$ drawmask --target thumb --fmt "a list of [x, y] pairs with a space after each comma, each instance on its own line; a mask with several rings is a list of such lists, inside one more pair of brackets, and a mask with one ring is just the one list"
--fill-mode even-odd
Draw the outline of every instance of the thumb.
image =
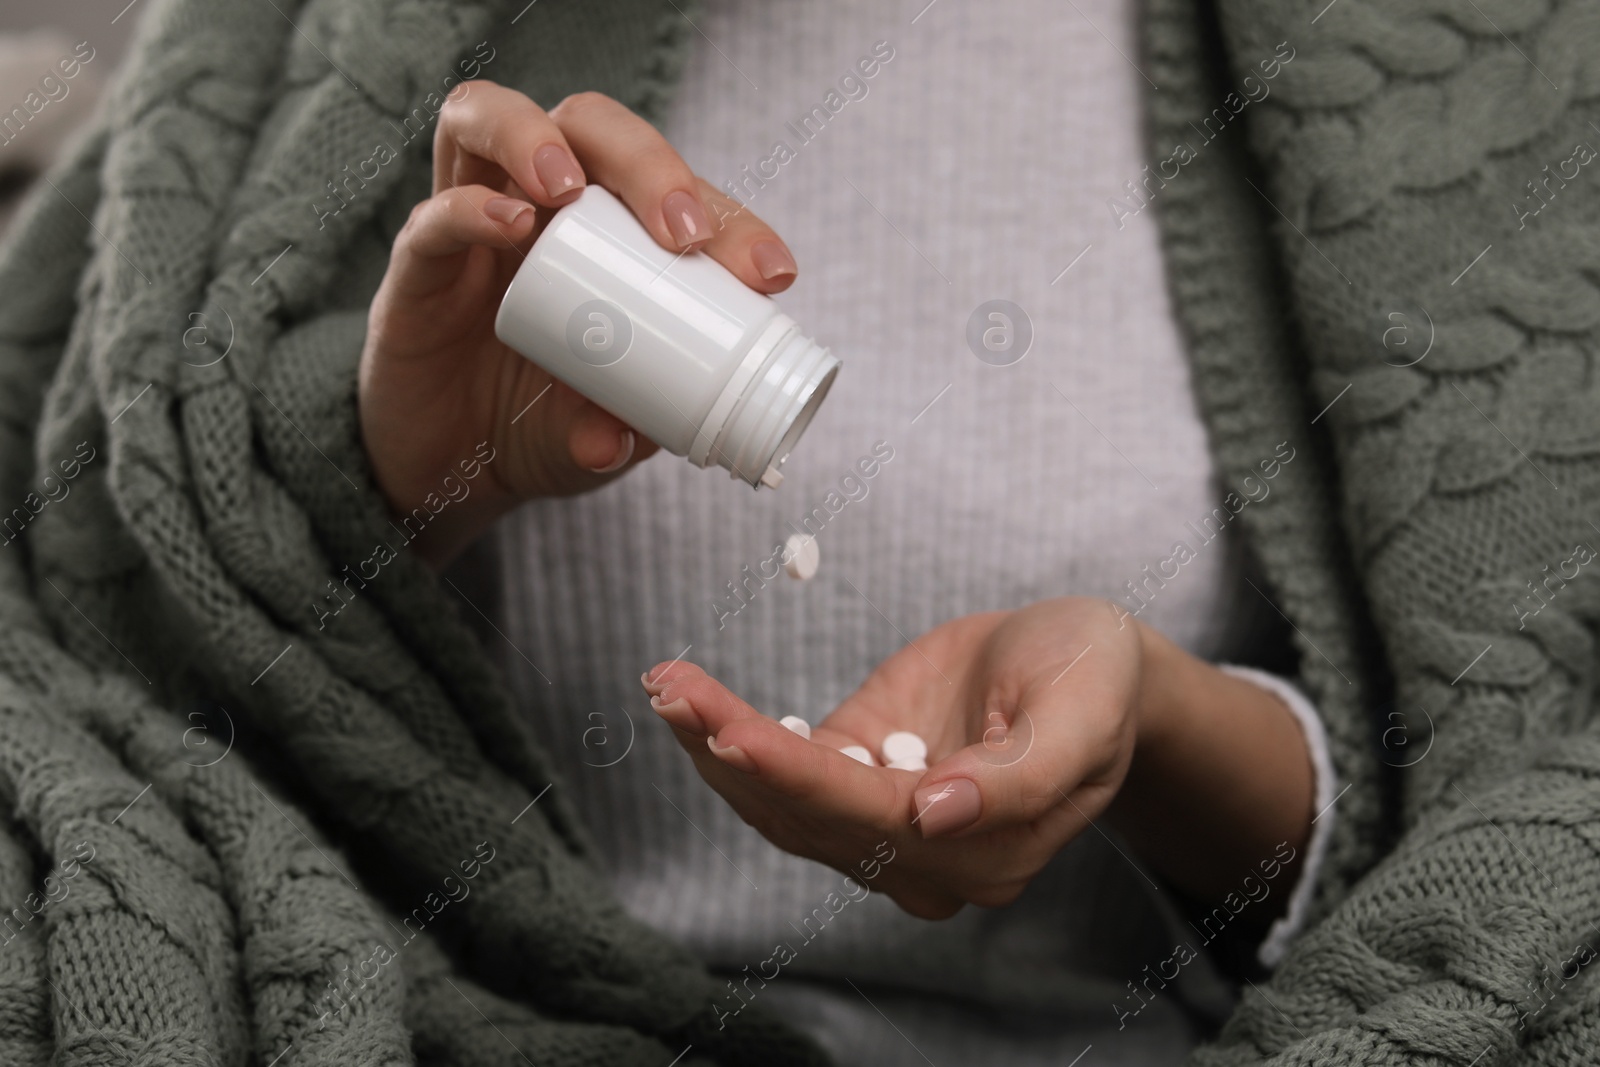
[[651, 456], [659, 447], [610, 413], [528, 362], [523, 378], [530, 379], [525, 386], [521, 381], [501, 406], [501, 418], [509, 420], [508, 428], [516, 432], [512, 451], [519, 459], [512, 467], [512, 475], [521, 495], [568, 495], [596, 488], [624, 469]]
[[567, 434], [566, 449], [573, 464], [580, 469], [597, 474], [611, 474], [626, 466], [643, 447], [656, 447], [620, 420], [591, 402], [586, 401], [574, 416]]
[[1008, 717], [993, 711], [981, 738], [930, 766], [913, 792], [914, 820], [925, 838], [992, 831], [1029, 825], [1059, 807], [1079, 784], [1094, 772], [1106, 749], [1105, 742], [1095, 736], [1085, 720], [1093, 717], [1073, 713], [1064, 700], [1056, 699], [1019, 707]]

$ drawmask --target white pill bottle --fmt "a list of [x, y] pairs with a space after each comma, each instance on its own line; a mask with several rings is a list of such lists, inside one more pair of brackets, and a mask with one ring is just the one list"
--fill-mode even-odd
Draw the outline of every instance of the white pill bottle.
[[839, 361], [804, 334], [770, 297], [753, 291], [702, 251], [679, 255], [663, 249], [626, 207], [606, 189], [591, 184], [571, 203], [558, 210], [531, 249], [502, 299], [494, 327], [503, 342], [661, 446], [703, 468], [716, 463], [753, 487], [776, 488], [782, 481], [781, 467], [822, 402], [839, 369]]

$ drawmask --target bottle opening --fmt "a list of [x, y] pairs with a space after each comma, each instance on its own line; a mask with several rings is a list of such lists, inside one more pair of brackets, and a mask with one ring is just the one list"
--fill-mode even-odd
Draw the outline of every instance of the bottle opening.
[[793, 321], [784, 316], [765, 341], [746, 355], [747, 365], [758, 368], [745, 379], [738, 397], [719, 427], [704, 427], [716, 437], [705, 456], [755, 488], [776, 488], [783, 481], [780, 469], [816, 413], [837, 374], [840, 364], [827, 350], [799, 332]]
[[823, 402], [837, 375], [839, 364], [836, 360], [826, 371], [811, 393], [778, 445], [769, 463], [769, 468], [775, 470], [783, 465]]

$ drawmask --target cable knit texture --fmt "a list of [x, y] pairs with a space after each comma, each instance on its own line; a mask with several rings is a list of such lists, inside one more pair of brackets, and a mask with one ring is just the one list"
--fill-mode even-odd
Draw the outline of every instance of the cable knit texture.
[[[501, 5], [351, 0], [275, 6], [169, 0], [146, 9], [131, 62], [95, 126], [31, 194], [1, 255], [0, 374], [4, 375], [0, 495], [19, 504], [0, 572], [0, 788], [10, 819], [0, 850], [0, 889], [28, 926], [0, 952], [0, 1043], [7, 1063], [29, 1064], [460, 1063], [653, 1064], [822, 1062], [819, 1049], [755, 1011], [722, 1030], [710, 1010], [713, 982], [691, 955], [625, 915], [592, 869], [585, 840], [544, 759], [514, 722], [502, 687], [438, 581], [405, 551], [323, 628], [313, 610], [349, 562], [369, 559], [379, 541], [399, 542], [365, 470], [354, 422], [354, 371], [370, 302], [395, 233], [427, 188], [432, 115], [420, 112], [426, 135], [407, 139], [399, 124], [459, 80], [462, 55], [539, 51]], [[659, 115], [690, 29], [668, 4], [615, 2], [560, 35], [605, 38], [603, 88], [647, 115]], [[64, 894], [29, 893], [54, 866], [85, 853]], [[347, 166], [360, 175], [339, 211], [322, 210]], [[362, 167], [378, 142], [402, 145], [400, 159]], [[545, 54], [546, 74], [559, 84], [566, 68]]]
[[[1197, 125], [1285, 40], [1297, 55], [1248, 129], [1252, 160], [1222, 139], [1161, 193], [1171, 277], [1222, 467], [1249, 462], [1243, 443], [1272, 423], [1326, 431], [1327, 499], [1278, 499], [1244, 519], [1300, 637], [1306, 685], [1327, 720], [1337, 766], [1351, 783], [1320, 899], [1326, 918], [1298, 942], [1269, 984], [1250, 989], [1219, 1043], [1196, 1054], [1198, 1064], [1593, 1063], [1600, 1000], [1586, 968], [1600, 946], [1600, 869], [1595, 852], [1600, 748], [1591, 732], [1599, 583], [1579, 566], [1595, 547], [1600, 441], [1594, 331], [1600, 320], [1594, 253], [1600, 194], [1575, 145], [1594, 145], [1600, 92], [1600, 10], [1585, 2], [1220, 3], [1216, 20], [1182, 0], [1152, 0], [1150, 26], [1152, 153], [1167, 159], [1178, 142], [1201, 143]], [[1371, 621], [1362, 621], [1359, 598], [1334, 596], [1336, 529], [1343, 532]], [[1397, 842], [1372, 871], [1385, 837], [1380, 774], [1392, 767], [1399, 789]], [[1274, 237], [1271, 257], [1253, 255], [1264, 229]], [[1195, 61], [1225, 51], [1231, 70]], [[1297, 378], [1310, 385], [1289, 407]]]
[[[24, 509], [0, 554], [0, 890], [21, 928], [0, 950], [0, 1050], [15, 1064], [809, 1063], [821, 1053], [753, 1006], [722, 1031], [709, 1011], [714, 988], [692, 957], [627, 916], [603, 889], [586, 838], [543, 755], [523, 733], [455, 598], [404, 551], [324, 629], [310, 610], [345, 566], [394, 536], [361, 457], [352, 392], [366, 309], [408, 207], [428, 193], [427, 136], [409, 142], [335, 214], [314, 208], [482, 40], [499, 50], [487, 74], [546, 99], [597, 87], [658, 120], [691, 31], [677, 9], [648, 0], [543, 5], [343, 0], [219, 6], [206, 0], [146, 0], [132, 61], [94, 126], [30, 195], [0, 254], [0, 499]], [[1308, 474], [1242, 515], [1282, 608], [1298, 628], [1304, 681], [1324, 716], [1345, 793], [1317, 904], [1322, 917], [1199, 1060], [1204, 1063], [1587, 1063], [1596, 1044], [1596, 999], [1582, 968], [1600, 893], [1593, 848], [1600, 749], [1589, 732], [1597, 600], [1589, 573], [1532, 602], [1527, 588], [1591, 538], [1598, 465], [1593, 360], [1598, 199], [1580, 171], [1522, 228], [1512, 204], [1586, 138], [1600, 88], [1600, 18], [1590, 5], [1485, 0], [1407, 5], [1222, 3], [1220, 18], [1183, 0], [1151, 0], [1148, 46], [1154, 153], [1164, 159], [1249, 67], [1287, 37], [1300, 53], [1242, 138], [1220, 138], [1162, 192], [1172, 283], [1221, 469], [1234, 478], [1285, 436], [1308, 442]], [[1383, 342], [1390, 311], [1431, 315], [1432, 349], [1409, 368]], [[1417, 708], [1426, 709], [1426, 756], [1392, 742], [1385, 714], [1397, 709], [1420, 746]], [[1404, 769], [1400, 806], [1386, 805], [1384, 764]]]

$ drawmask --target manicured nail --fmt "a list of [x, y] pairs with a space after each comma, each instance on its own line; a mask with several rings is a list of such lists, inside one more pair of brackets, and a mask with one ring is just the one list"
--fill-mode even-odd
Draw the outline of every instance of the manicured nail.
[[662, 703], [659, 693], [650, 698], [650, 705], [662, 718], [677, 728], [692, 732], [705, 732], [705, 725], [699, 715], [687, 701], [681, 697]]
[[792, 256], [785, 246], [776, 241], [768, 240], [756, 243], [751, 250], [752, 261], [763, 279], [770, 281], [786, 276], [794, 276], [797, 272], [797, 266]]
[[981, 795], [975, 783], [968, 778], [956, 778], [917, 789], [914, 794], [914, 804], [919, 814], [914, 819], [919, 825], [925, 839], [955, 832], [975, 822], [981, 813]]
[[707, 736], [709, 750], [717, 757], [736, 769], [745, 773], [754, 774], [758, 772], [758, 767], [750, 756], [742, 749], [734, 745], [719, 746], [715, 736]]
[[665, 687], [665, 683], [659, 683], [652, 680], [652, 675], [659, 668], [652, 668], [652, 670], [646, 672], [641, 675], [641, 684], [645, 691], [653, 697], [659, 695]]
[[540, 147], [534, 154], [533, 161], [534, 168], [550, 198], [565, 203], [562, 198], [581, 189], [584, 183], [583, 173], [569, 153], [559, 145], [552, 143]]
[[668, 194], [663, 201], [663, 212], [670, 231], [680, 248], [687, 248], [711, 237], [711, 224], [702, 204], [697, 197], [681, 190]]
[[594, 473], [605, 474], [615, 472], [625, 465], [631, 458], [634, 452], [636, 443], [634, 433], [630, 430], [624, 430], [619, 443], [619, 451], [617, 457], [609, 464], [602, 467], [590, 468]]
[[507, 197], [495, 197], [485, 202], [483, 208], [484, 214], [495, 221], [508, 226], [514, 223], [525, 212], [531, 209], [531, 205], [523, 201]]

